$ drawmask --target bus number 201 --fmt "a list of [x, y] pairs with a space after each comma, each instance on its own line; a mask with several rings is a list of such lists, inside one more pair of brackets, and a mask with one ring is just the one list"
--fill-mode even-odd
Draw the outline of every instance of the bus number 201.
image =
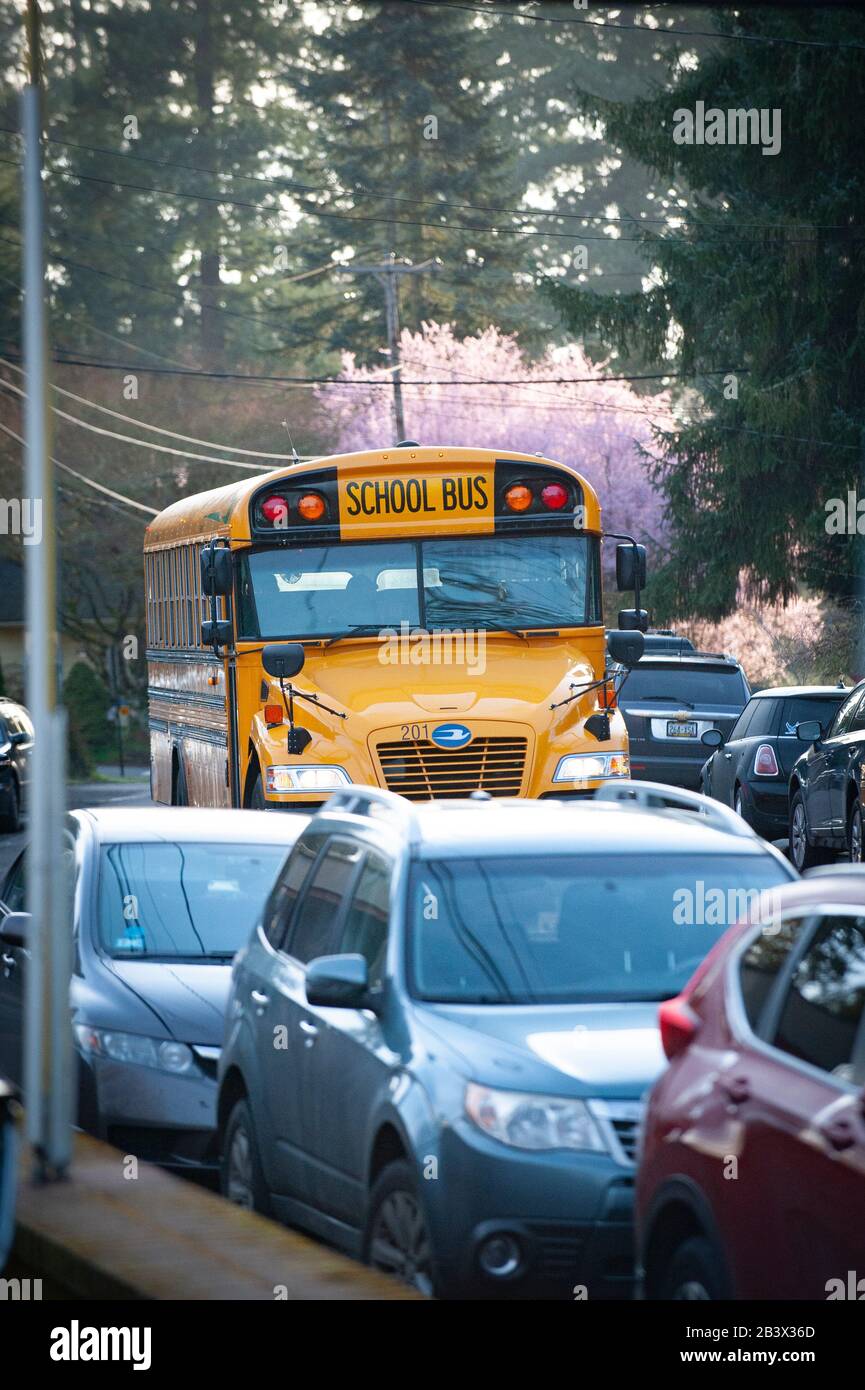
[[403, 741], [415, 741], [428, 738], [428, 724], [415, 724], [405, 724], [401, 726], [401, 736]]

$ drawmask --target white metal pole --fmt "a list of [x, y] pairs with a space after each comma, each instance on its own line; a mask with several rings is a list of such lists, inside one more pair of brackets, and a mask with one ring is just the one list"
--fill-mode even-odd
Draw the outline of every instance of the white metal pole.
[[23, 352], [27, 391], [25, 406], [25, 488], [34, 508], [41, 507], [41, 539], [26, 546], [27, 701], [35, 727], [29, 788], [28, 908], [32, 915], [31, 957], [26, 970], [24, 1073], [27, 1138], [34, 1148], [38, 1174], [46, 1179], [62, 1175], [70, 1159], [73, 1093], [69, 989], [72, 945], [67, 896], [64, 883], [63, 818], [65, 807], [65, 721], [57, 706], [56, 533], [48, 387], [41, 140], [39, 12], [35, 0], [28, 0], [29, 80], [21, 95], [21, 124], [24, 141], [23, 198]]

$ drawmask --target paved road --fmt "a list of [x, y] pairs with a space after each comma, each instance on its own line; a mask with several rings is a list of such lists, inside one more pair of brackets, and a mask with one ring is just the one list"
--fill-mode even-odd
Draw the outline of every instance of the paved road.
[[[129, 771], [125, 779], [87, 783], [75, 783], [67, 785], [67, 806], [71, 809], [109, 804], [146, 806], [151, 804], [148, 773], [137, 768]], [[25, 829], [14, 835], [0, 835], [0, 883], [27, 840], [26, 821]], [[114, 777], [118, 769], [106, 769]]]

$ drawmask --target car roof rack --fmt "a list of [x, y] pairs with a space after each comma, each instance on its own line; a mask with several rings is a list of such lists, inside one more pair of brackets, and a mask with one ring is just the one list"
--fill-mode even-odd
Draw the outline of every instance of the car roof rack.
[[317, 814], [339, 812], [375, 819], [384, 819], [403, 827], [409, 840], [414, 843], [418, 838], [416, 810], [408, 799], [386, 789], [367, 785], [353, 785], [333, 792]]
[[711, 798], [696, 792], [648, 781], [616, 781], [610, 780], [601, 784], [594, 793], [594, 800], [612, 802], [634, 806], [644, 810], [678, 810], [700, 816], [714, 828], [741, 837], [756, 838], [756, 832], [736, 812]]
[[801, 878], [806, 879], [832, 877], [851, 877], [862, 879], [865, 875], [865, 864], [861, 863], [842, 862], [812, 866], [801, 870]]

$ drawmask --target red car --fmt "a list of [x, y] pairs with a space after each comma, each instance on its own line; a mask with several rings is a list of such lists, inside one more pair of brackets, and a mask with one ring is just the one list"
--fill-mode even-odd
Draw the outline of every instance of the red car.
[[646, 1114], [636, 1191], [639, 1280], [647, 1299], [865, 1299], [865, 871], [850, 866], [823, 870], [777, 889], [750, 921], [728, 930], [678, 997], [660, 1006], [661, 1037], [670, 1065], [652, 1089]]

